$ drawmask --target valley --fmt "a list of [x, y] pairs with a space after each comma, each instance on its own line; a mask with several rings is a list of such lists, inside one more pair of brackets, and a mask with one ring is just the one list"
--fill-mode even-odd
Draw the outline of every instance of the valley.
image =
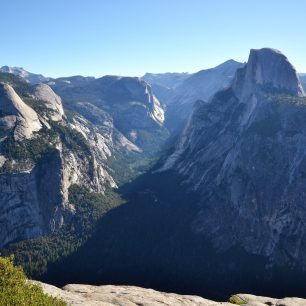
[[0, 70], [0, 243], [2, 257], [14, 254], [16, 263], [21, 265], [29, 277], [58, 286], [74, 283], [98, 285], [130, 285], [183, 294], [201, 295], [211, 299], [225, 300], [234, 292], [251, 292], [256, 295], [305, 297], [306, 269], [305, 183], [306, 149], [306, 117], [305, 75], [299, 75], [284, 54], [274, 48], [251, 49], [247, 64], [229, 60], [216, 67], [191, 74], [184, 73], [146, 74], [142, 78], [132, 77], [106, 76], [99, 78], [78, 76], [54, 78], [28, 72], [20, 68], [4, 66]]

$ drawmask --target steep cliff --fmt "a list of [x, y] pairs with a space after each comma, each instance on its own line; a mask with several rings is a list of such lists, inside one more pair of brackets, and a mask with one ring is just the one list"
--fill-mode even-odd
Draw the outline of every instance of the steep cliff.
[[[164, 119], [164, 111], [159, 101], [154, 95], [150, 86], [144, 81], [138, 78], [111, 76], [105, 76], [99, 79], [75, 77], [54, 80], [49, 84], [55, 91], [61, 95], [67, 105], [74, 110], [85, 111], [85, 108], [79, 107], [83, 104], [90, 103], [103, 112], [107, 112], [111, 117], [115, 128], [130, 141], [144, 150], [146, 146], [146, 136], [158, 139], [155, 133], [160, 133], [167, 134], [163, 127]], [[90, 116], [87, 120], [91, 120]]]
[[198, 206], [198, 212], [192, 223], [193, 231], [208, 237], [216, 248], [224, 251], [236, 246], [241, 247], [249, 253], [266, 256], [272, 264], [300, 266], [306, 269], [306, 229], [303, 218], [306, 212], [304, 187], [305, 183], [306, 147], [306, 98], [298, 77], [294, 68], [283, 54], [276, 50], [266, 48], [258, 50], [251, 50], [247, 65], [238, 71], [231, 87], [218, 92], [208, 104], [198, 101], [191, 117], [174, 151], [167, 159], [162, 170], [172, 169], [183, 175], [192, 188], [202, 194]]
[[24, 103], [9, 84], [0, 83], [0, 102], [1, 120], [0, 124], [3, 131], [12, 131], [16, 140], [19, 140], [25, 138], [31, 138], [34, 132], [36, 132], [40, 130], [42, 126], [39, 120], [36, 112], [30, 107]]
[[[108, 187], [116, 187], [116, 183], [108, 172], [107, 159], [112, 153], [114, 140], [110, 142], [111, 136], [104, 135], [81, 115], [71, 113], [68, 120], [65, 116], [61, 100], [48, 85], [43, 84], [31, 86], [13, 78], [9, 83], [0, 83], [0, 103], [1, 107], [0, 122], [1, 129], [0, 134], [0, 213], [1, 224], [0, 247], [10, 242], [36, 237], [53, 232], [70, 220], [74, 213], [74, 207], [69, 203], [68, 196], [69, 187], [75, 184], [85, 187], [96, 192], [103, 192]], [[8, 79], [7, 75], [1, 76], [2, 79]], [[19, 94], [12, 87], [16, 87]]]
[[34, 99], [41, 101], [44, 106], [48, 109], [48, 113], [53, 121], [59, 121], [61, 120], [64, 113], [62, 102], [60, 97], [54, 93], [54, 92], [48, 85], [44, 84], [39, 84], [34, 86], [33, 87], [33, 92], [32, 94]]

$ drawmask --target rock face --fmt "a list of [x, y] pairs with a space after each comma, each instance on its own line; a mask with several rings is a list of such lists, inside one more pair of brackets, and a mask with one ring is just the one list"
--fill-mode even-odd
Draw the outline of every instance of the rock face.
[[[302, 97], [305, 95], [297, 73], [295, 69], [281, 52], [275, 49], [263, 48], [264, 49], [256, 50], [252, 49], [250, 53], [249, 60], [244, 72], [240, 72], [243, 74], [243, 85], [238, 78], [236, 81], [238, 83], [233, 85], [237, 92], [243, 89], [242, 95], [247, 95], [253, 92], [258, 87], [279, 91], [280, 92]], [[239, 74], [237, 78], [241, 77]]]
[[[198, 296], [182, 295], [171, 293], [166, 293], [144, 288], [129, 286], [114, 286], [110, 285], [102, 286], [78, 285], [67, 285], [61, 289], [50, 285], [38, 282], [34, 282], [43, 288], [44, 292], [52, 296], [61, 298], [62, 299], [72, 306], [79, 306], [84, 305], [91, 306], [95, 305], [108, 306], [135, 306], [139, 305], [148, 306], [159, 306], [163, 305], [176, 306], [196, 306], [233, 305], [232, 303], [226, 302], [217, 302], [205, 299]], [[277, 306], [302, 306], [306, 305], [306, 300], [297, 298], [292, 298], [276, 299], [265, 297], [259, 297], [247, 294], [239, 294], [234, 296], [235, 300], [240, 302], [247, 306], [262, 306], [266, 305]]]
[[192, 223], [193, 231], [209, 238], [217, 249], [226, 250], [238, 245], [249, 253], [266, 256], [272, 264], [299, 266], [306, 270], [306, 227], [302, 218], [306, 213], [304, 185], [305, 187], [306, 143], [306, 98], [295, 69], [279, 51], [265, 48], [260, 50], [252, 50], [247, 65], [238, 71], [231, 87], [220, 91], [207, 103], [198, 100], [191, 117], [174, 151], [165, 162], [162, 170], [171, 169], [183, 174], [187, 180], [201, 195], [197, 216]]
[[192, 75], [183, 82], [177, 88], [173, 97], [169, 100], [167, 104], [175, 103], [176, 104], [192, 104], [196, 101], [200, 99], [201, 100], [207, 101], [219, 90], [227, 87], [231, 84], [232, 80], [235, 75], [237, 69], [243, 67], [244, 64], [237, 62], [233, 60], [229, 60], [215, 67], [210, 69], [202, 70]]
[[37, 114], [32, 108], [25, 104], [10, 85], [6, 84], [0, 83], [0, 109], [1, 113], [0, 126], [5, 130], [12, 130], [14, 134], [15, 140], [26, 138], [28, 139], [32, 137], [34, 132], [36, 132], [40, 130], [42, 126], [38, 118]]
[[141, 78], [144, 80], [149, 84], [150, 84], [157, 98], [163, 103], [167, 103], [167, 102], [174, 93], [176, 88], [180, 85], [188, 78], [191, 76], [189, 73], [147, 73]]
[[72, 114], [68, 120], [65, 116], [61, 100], [48, 85], [42, 84], [33, 86], [17, 81], [13, 84], [23, 96], [18, 95], [11, 85], [0, 83], [0, 218], [0, 248], [10, 242], [32, 238], [51, 233], [70, 220], [74, 212], [74, 208], [68, 201], [69, 187], [74, 184], [85, 187], [92, 191], [103, 193], [107, 187], [116, 187], [117, 185], [108, 171], [106, 160], [117, 150], [127, 151], [127, 146], [131, 151], [139, 149], [122, 136], [116, 135], [109, 125], [110, 133], [105, 130], [99, 129], [79, 114]]
[[0, 247], [12, 241], [33, 238], [50, 232], [58, 228], [63, 224], [65, 212], [68, 208], [61, 190], [63, 190], [63, 167], [60, 151], [55, 151], [47, 155], [35, 166], [31, 172], [26, 172], [10, 174], [0, 174]]
[[44, 84], [38, 84], [33, 87], [33, 95], [35, 99], [45, 102], [45, 105], [49, 112], [53, 121], [59, 121], [61, 120], [64, 113], [61, 98], [57, 95], [54, 92], [48, 85]]
[[[139, 129], [147, 131], [146, 133], [152, 129], [158, 130], [163, 126], [164, 120], [164, 110], [159, 101], [153, 93], [151, 88], [148, 83], [138, 78], [129, 77], [107, 76], [97, 79], [91, 77], [75, 76], [71, 77], [54, 79], [31, 73], [22, 68], [3, 66], [0, 71], [17, 75], [32, 84], [37, 84], [33, 89], [32, 96], [38, 100], [44, 101], [46, 106], [49, 110], [48, 114], [53, 121], [60, 121], [63, 115], [63, 110], [60, 96], [69, 101], [81, 103], [90, 103], [109, 113], [117, 130], [136, 146], [141, 145], [142, 141]], [[53, 88], [57, 94], [53, 93]]]
[[151, 87], [144, 81], [138, 78], [111, 76], [106, 76], [99, 79], [79, 77], [63, 78], [54, 80], [50, 85], [62, 98], [72, 102], [69, 106], [77, 111], [81, 111], [81, 115], [87, 116], [87, 120], [97, 120], [97, 115], [93, 116], [89, 116], [88, 105], [92, 105], [96, 110], [99, 109], [98, 114], [102, 114], [102, 121], [105, 116], [101, 113], [107, 113], [111, 118], [112, 123], [116, 130], [135, 146], [143, 150], [147, 144], [148, 140], [144, 139], [153, 137], [157, 142], [160, 137], [160, 133], [165, 133], [164, 124], [164, 110], [160, 103], [153, 93]]
[[[139, 153], [143, 151], [139, 147], [129, 140], [120, 132], [115, 128], [114, 121], [110, 115], [102, 109], [88, 102], [79, 102], [73, 105], [74, 109], [97, 128], [103, 136], [103, 142], [110, 148], [121, 153], [125, 151], [130, 152], [137, 152]], [[106, 152], [106, 155], [111, 155], [110, 151]], [[80, 127], [81, 130], [81, 124]]]
[[[159, 102], [146, 82], [137, 78], [105, 77], [100, 79], [79, 77], [79, 76], [49, 81], [50, 85], [44, 84], [32, 85], [7, 73], [0, 73], [0, 79], [4, 82], [0, 86], [0, 218], [1, 225], [0, 248], [11, 242], [35, 237], [52, 233], [72, 218], [75, 211], [73, 203], [69, 203], [69, 189], [73, 184], [93, 192], [104, 193], [107, 188], [116, 188], [118, 180], [124, 180], [119, 176], [121, 164], [128, 159], [133, 164], [145, 150], [149, 156], [153, 156], [157, 141], [162, 143], [163, 139], [158, 139], [165, 130], [163, 126], [164, 112]], [[63, 94], [65, 100], [69, 107], [69, 116], [65, 115], [62, 99], [50, 86]]]
[[[106, 81], [110, 83], [110, 85], [107, 89], [106, 96], [110, 101], [114, 101], [120, 109], [126, 119], [131, 119], [133, 123], [133, 128], [144, 127], [147, 125], [157, 124], [161, 125], [164, 121], [164, 112], [158, 100], [153, 94], [151, 87], [146, 82], [139, 79], [140, 78], [120, 77], [109, 79], [107, 79], [112, 77], [106, 77], [106, 79], [102, 78], [100, 81], [102, 84]], [[143, 119], [148, 117], [154, 121], [151, 124], [148, 121]]]
[[[209, 101], [210, 98], [218, 91], [229, 86], [235, 75], [237, 69], [243, 67], [244, 64], [237, 62], [232, 59], [213, 68], [200, 71], [183, 80], [166, 95], [164, 95], [161, 101], [167, 105], [166, 114], [166, 125], [172, 130], [179, 128], [185, 123], [192, 111], [194, 102], [198, 100]], [[156, 88], [156, 92], [158, 93], [158, 88]]]

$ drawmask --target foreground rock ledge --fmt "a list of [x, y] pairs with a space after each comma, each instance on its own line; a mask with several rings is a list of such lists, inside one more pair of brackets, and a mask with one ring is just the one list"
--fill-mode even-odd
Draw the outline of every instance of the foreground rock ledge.
[[[178, 306], [182, 305], [191, 306], [198, 305], [202, 306], [225, 305], [234, 305], [227, 302], [217, 302], [205, 299], [198, 296], [192, 296], [161, 292], [150, 289], [146, 289], [132, 286], [115, 286], [111, 285], [97, 286], [74, 284], [67, 285], [61, 289], [51, 285], [35, 281], [34, 283], [38, 284], [43, 288], [44, 292], [52, 296], [60, 298], [72, 306], [115, 306], [113, 305], [120, 306], [166, 306]], [[306, 306], [306, 299], [292, 298], [276, 299], [245, 294], [237, 294], [236, 297], [237, 301], [246, 301], [245, 305], [252, 306], [264, 306], [269, 305], [274, 306]]]

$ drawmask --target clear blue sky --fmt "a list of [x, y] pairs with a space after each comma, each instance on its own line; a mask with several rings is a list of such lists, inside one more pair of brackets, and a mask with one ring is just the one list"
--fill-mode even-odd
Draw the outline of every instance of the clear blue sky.
[[193, 72], [214, 66], [230, 58], [246, 62], [250, 48], [273, 47], [281, 50], [300, 72], [306, 72], [306, 0], [300, 0], [0, 0], [1, 43], [0, 50], [0, 65], [21, 66], [30, 71], [54, 77], [78, 74], [100, 76], [107, 74], [132, 75], [140, 76], [146, 72]]

